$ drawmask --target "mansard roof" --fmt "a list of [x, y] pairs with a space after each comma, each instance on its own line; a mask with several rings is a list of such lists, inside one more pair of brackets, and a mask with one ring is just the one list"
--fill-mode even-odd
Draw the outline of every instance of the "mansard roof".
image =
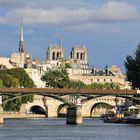
[[93, 70], [92, 73], [93, 76], [116, 76], [113, 74], [114, 73], [109, 70], [99, 69], [97, 70]]

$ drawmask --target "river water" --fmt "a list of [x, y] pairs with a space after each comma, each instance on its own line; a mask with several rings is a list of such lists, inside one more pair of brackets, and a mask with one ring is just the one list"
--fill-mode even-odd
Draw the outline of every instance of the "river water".
[[111, 124], [103, 123], [102, 120], [96, 119], [84, 119], [84, 121], [82, 125], [67, 125], [65, 122], [67, 121], [63, 118], [57, 119], [51, 119], [45, 118], [47, 119], [9, 119], [5, 120], [4, 124], [0, 126], [0, 140], [139, 140], [140, 138], [140, 125], [119, 124]]

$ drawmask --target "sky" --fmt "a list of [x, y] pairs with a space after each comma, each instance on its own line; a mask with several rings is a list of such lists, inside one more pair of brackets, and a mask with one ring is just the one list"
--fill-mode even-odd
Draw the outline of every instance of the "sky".
[[127, 55], [133, 55], [135, 50], [137, 46], [140, 41], [140, 0], [0, 0], [0, 57], [9, 57], [13, 53], [18, 51], [19, 40], [20, 26], [21, 21], [23, 21], [24, 29], [24, 33], [25, 51], [32, 54], [33, 58], [37, 58], [43, 61], [46, 59], [46, 51], [51, 41], [54, 44], [59, 44], [60, 40], [60, 33], [62, 33], [64, 53], [66, 58], [69, 58], [72, 47], [76, 45], [81, 44], [85, 45], [87, 49], [89, 65], [98, 68], [105, 68], [106, 65], [110, 66], [115, 65], [121, 68], [121, 70], [125, 73], [124, 61], [125, 61]]

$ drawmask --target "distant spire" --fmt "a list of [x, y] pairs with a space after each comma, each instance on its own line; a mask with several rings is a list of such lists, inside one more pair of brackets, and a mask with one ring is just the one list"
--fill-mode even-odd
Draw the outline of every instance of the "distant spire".
[[20, 36], [19, 47], [19, 51], [20, 53], [24, 53], [24, 37], [23, 26], [23, 22], [21, 22], [20, 32]]
[[24, 41], [23, 34], [24, 34], [23, 31], [23, 22], [21, 22], [21, 26], [20, 33], [20, 41]]
[[63, 44], [62, 43], [62, 30], [60, 30], [60, 45], [61, 49]]
[[52, 33], [50, 36], [50, 46], [52, 46]]

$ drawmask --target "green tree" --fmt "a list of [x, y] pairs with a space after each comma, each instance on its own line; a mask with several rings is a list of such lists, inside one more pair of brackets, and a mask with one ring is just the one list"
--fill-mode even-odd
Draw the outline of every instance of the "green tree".
[[4, 81], [0, 80], [0, 88], [3, 88], [4, 87], [3, 82]]
[[[34, 83], [30, 77], [28, 75], [24, 69], [20, 68], [15, 68], [13, 69], [1, 70], [0, 73], [0, 81], [3, 81], [0, 83], [3, 83], [3, 86], [6, 87], [34, 87]], [[4, 110], [7, 111], [19, 111], [20, 107], [23, 104], [21, 103], [33, 102], [33, 95], [24, 95], [23, 97], [18, 95], [15, 96], [18, 98], [8, 101], [7, 104], [4, 105]], [[6, 100], [10, 99], [12, 97], [9, 97], [5, 95], [4, 98]]]
[[42, 80], [46, 82], [46, 86], [57, 88], [61, 88], [68, 87], [69, 79], [67, 71], [65, 68], [60, 68], [56, 70], [51, 70], [45, 73], [41, 78]]
[[69, 80], [69, 88], [74, 88], [75, 90], [75, 88], [79, 89], [82, 88], [80, 89], [86, 88], [86, 86], [83, 82], [78, 80], [78, 81], [73, 80]]
[[114, 83], [106, 83], [103, 85], [105, 89], [120, 89], [119, 85], [118, 85]]
[[20, 84], [18, 79], [5, 72], [1, 71], [0, 74], [0, 79], [1, 79], [4, 86], [7, 87], [18, 87]]
[[12, 76], [18, 79], [20, 83], [20, 87], [23, 87], [21, 86], [26, 87], [34, 87], [34, 82], [33, 81], [29, 76], [24, 69], [20, 68], [15, 68], [11, 69], [7, 69], [6, 72]]
[[124, 64], [126, 70], [126, 74], [129, 81], [132, 82], [132, 86], [135, 90], [135, 88], [140, 88], [140, 43], [139, 43], [136, 49], [136, 51], [135, 51], [133, 56], [129, 55], [126, 57], [126, 62], [125, 60]]
[[71, 68], [71, 64], [69, 63], [65, 63], [65, 67], [66, 69]]
[[94, 83], [89, 84], [91, 85], [87, 85], [87, 88], [92, 89], [103, 89], [103, 84], [94, 82]]
[[90, 89], [119, 89], [119, 86], [117, 84], [111, 83], [97, 83], [95, 82], [89, 85], [87, 85], [87, 88]]

